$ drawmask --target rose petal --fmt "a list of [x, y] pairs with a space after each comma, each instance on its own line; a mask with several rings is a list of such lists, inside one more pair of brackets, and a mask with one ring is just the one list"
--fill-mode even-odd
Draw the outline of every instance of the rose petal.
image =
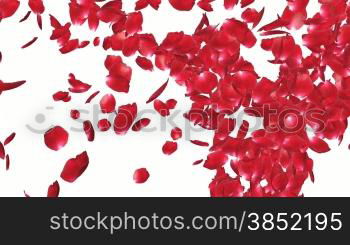
[[135, 182], [135, 183], [139, 184], [143, 184], [144, 183], [149, 179], [150, 175], [146, 168], [142, 168], [135, 170], [133, 177], [133, 178]]
[[168, 84], [169, 80], [167, 80], [164, 84], [155, 91], [146, 102], [147, 104], [153, 101], [159, 97], [164, 91], [166, 88]]
[[140, 121], [135, 122], [133, 126], [132, 125], [132, 130], [136, 132], [140, 131], [144, 128], [148, 126], [150, 124], [151, 120], [147, 118], [143, 118], [139, 120]]
[[115, 111], [116, 103], [115, 97], [111, 94], [107, 94], [103, 96], [100, 102], [100, 106], [102, 113], [111, 113]]
[[89, 159], [88, 155], [86, 151], [84, 151], [84, 152], [78, 155], [74, 158], [68, 160], [65, 165], [61, 173], [61, 178], [66, 181], [71, 183], [77, 180], [84, 172], [87, 168], [89, 163]]
[[89, 142], [90, 140], [90, 142], [94, 141], [95, 137], [95, 133], [92, 123], [88, 120], [87, 120], [83, 122], [83, 128]]
[[174, 153], [177, 149], [178, 148], [178, 144], [175, 142], [168, 141], [163, 145], [162, 150], [165, 155], [170, 155]]
[[104, 132], [109, 130], [111, 126], [111, 123], [107, 120], [109, 119], [101, 119], [100, 121], [99, 119], [98, 125], [98, 129], [99, 127], [100, 131]]
[[44, 140], [47, 147], [52, 150], [57, 151], [64, 147], [67, 143], [69, 138], [69, 135], [67, 131], [63, 128], [59, 126], [55, 126], [47, 131], [44, 135]]
[[49, 186], [47, 194], [47, 197], [52, 198], [54, 198], [59, 197], [60, 189], [60, 187], [58, 181], [56, 181], [51, 185]]
[[177, 128], [173, 128], [171, 131], [171, 136], [173, 140], [177, 140], [181, 138], [182, 138], [182, 130], [180, 128], [176, 127]]

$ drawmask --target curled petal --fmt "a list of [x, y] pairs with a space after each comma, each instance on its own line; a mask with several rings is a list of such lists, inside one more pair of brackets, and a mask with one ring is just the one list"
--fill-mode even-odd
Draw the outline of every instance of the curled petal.
[[94, 141], [95, 137], [95, 133], [92, 123], [88, 120], [87, 120], [83, 122], [83, 128], [89, 142], [90, 140], [90, 142]]
[[168, 84], [169, 80], [166, 81], [166, 82], [153, 93], [147, 101], [146, 103], [148, 104], [149, 103], [153, 101], [159, 97], [164, 91], [166, 88]]
[[200, 146], [207, 147], [209, 146], [209, 143], [197, 140], [191, 140], [190, 142], [193, 144]]
[[136, 132], [140, 131], [144, 128], [148, 126], [150, 124], [151, 120], [147, 118], [143, 118], [134, 123], [133, 127], [132, 125], [132, 130]]
[[14, 133], [13, 133], [6, 138], [4, 142], [4, 145], [6, 145], [12, 142], [14, 139], [16, 135], [15, 131]]

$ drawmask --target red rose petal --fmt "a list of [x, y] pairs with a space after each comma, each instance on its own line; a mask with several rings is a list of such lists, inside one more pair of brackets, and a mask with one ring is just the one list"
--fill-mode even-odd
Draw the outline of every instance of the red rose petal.
[[83, 128], [89, 142], [90, 140], [90, 142], [94, 141], [95, 137], [95, 133], [92, 123], [88, 120], [87, 120], [83, 122]]
[[60, 187], [58, 181], [56, 181], [51, 185], [49, 186], [47, 194], [47, 197], [52, 198], [54, 198], [59, 197], [60, 189]]
[[209, 143], [197, 140], [191, 140], [190, 142], [193, 144], [200, 146], [207, 147], [209, 146]]
[[13, 141], [16, 135], [15, 131], [14, 133], [13, 133], [6, 138], [4, 142], [4, 145], [7, 145]]
[[24, 17], [19, 21], [20, 23], [23, 22], [29, 18], [31, 14], [31, 11], [28, 11]]
[[327, 143], [323, 140], [317, 137], [313, 137], [309, 142], [310, 143], [309, 146], [312, 150], [318, 153], [324, 153], [330, 151], [330, 149]]
[[7, 18], [13, 15], [17, 10], [20, 4], [21, 3], [17, 0], [2, 0], [0, 3], [0, 20], [6, 18]]
[[80, 112], [77, 110], [71, 110], [70, 114], [71, 118], [75, 120], [80, 118]]
[[142, 29], [143, 17], [141, 12], [136, 12], [128, 14], [125, 24], [125, 28], [126, 32], [130, 35], [134, 35], [136, 33], [142, 31]]
[[6, 155], [6, 170], [9, 170], [10, 166], [10, 156], [8, 155]]
[[199, 160], [198, 160], [194, 162], [193, 161], [193, 165], [198, 165], [204, 161], [203, 159]]
[[185, 0], [187, 1], [179, 0], [169, 0], [170, 4], [176, 9], [180, 11], [190, 11], [193, 7], [195, 3], [195, 0]]
[[47, 131], [44, 136], [44, 140], [47, 147], [52, 150], [57, 151], [64, 147], [67, 143], [69, 138], [69, 135], [67, 131], [63, 128], [59, 126], [55, 126]]
[[71, 74], [73, 73], [69, 74], [69, 78], [68, 81], [71, 86], [71, 88], [69, 88], [69, 91], [73, 93], [83, 93], [87, 91], [91, 88], [91, 85], [84, 83], [79, 80], [76, 79], [74, 75], [75, 74]]
[[148, 104], [149, 103], [153, 101], [159, 97], [164, 91], [166, 88], [168, 84], [169, 80], [166, 81], [166, 82], [153, 93], [147, 101], [146, 103]]
[[176, 127], [177, 128], [173, 128], [171, 131], [171, 136], [173, 140], [177, 140], [181, 138], [182, 138], [182, 130], [180, 128]]
[[85, 103], [86, 104], [90, 103], [100, 92], [101, 91], [97, 91], [95, 92], [89, 96]]
[[170, 155], [174, 153], [177, 149], [178, 148], [178, 144], [175, 142], [168, 141], [163, 145], [162, 150], [165, 155]]
[[136, 132], [140, 131], [144, 128], [148, 126], [150, 124], [151, 120], [147, 118], [143, 118], [134, 123], [133, 127], [132, 125], [132, 130]]
[[177, 101], [174, 99], [170, 99], [166, 101], [166, 105], [170, 110], [175, 109], [176, 105], [177, 105]]
[[102, 113], [111, 113], [115, 111], [116, 103], [115, 97], [111, 94], [107, 94], [103, 96], [100, 102], [100, 106]]
[[170, 115], [170, 113], [169, 109], [165, 103], [159, 100], [154, 100], [154, 109], [163, 117], [165, 117]]
[[133, 178], [135, 182], [135, 183], [139, 184], [143, 184], [144, 183], [149, 179], [150, 175], [146, 168], [142, 168], [135, 170], [133, 177]]
[[114, 130], [117, 135], [125, 135], [128, 131], [132, 125], [137, 115], [137, 105], [138, 104], [134, 103], [133, 104], [129, 104], [125, 105], [119, 107], [118, 112], [115, 118], [114, 123]]
[[204, 164], [204, 167], [209, 169], [212, 170], [217, 169], [221, 167], [226, 163], [228, 159], [227, 155], [222, 152], [213, 152], [208, 155], [207, 159]]
[[144, 57], [138, 56], [136, 60], [136, 62], [142, 69], [150, 71], [153, 71], [153, 66], [152, 61], [151, 61], [148, 59]]
[[84, 152], [74, 158], [68, 160], [65, 165], [61, 173], [61, 178], [66, 181], [71, 183], [77, 180], [84, 172], [88, 166], [89, 162], [89, 158], [87, 153], [85, 150]]
[[0, 157], [1, 159], [5, 159], [5, 153], [4, 144], [3, 146], [2, 142], [0, 142]]
[[4, 91], [11, 90], [19, 87], [23, 85], [26, 81], [21, 81], [10, 83], [5, 83], [0, 80], [0, 93]]
[[111, 126], [111, 123], [107, 120], [109, 119], [101, 119], [100, 121], [99, 119], [98, 125], [98, 129], [99, 127], [100, 131], [104, 132], [109, 130]]

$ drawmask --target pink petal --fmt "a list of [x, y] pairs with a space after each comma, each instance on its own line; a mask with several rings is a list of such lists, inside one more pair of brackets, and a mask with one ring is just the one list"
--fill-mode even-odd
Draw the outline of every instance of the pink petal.
[[47, 194], [47, 197], [51, 198], [55, 198], [59, 196], [60, 191], [60, 187], [58, 181], [56, 181], [51, 185], [49, 186]]

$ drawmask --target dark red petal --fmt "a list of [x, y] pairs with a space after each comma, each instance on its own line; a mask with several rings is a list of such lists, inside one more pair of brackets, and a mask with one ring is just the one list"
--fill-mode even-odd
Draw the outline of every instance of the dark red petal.
[[0, 92], [1, 92], [14, 89], [19, 87], [23, 85], [26, 81], [21, 81], [10, 83], [5, 83], [0, 80]]
[[191, 140], [190, 142], [196, 145], [205, 147], [209, 146], [209, 143], [197, 140]]
[[60, 187], [58, 181], [55, 181], [53, 184], [48, 187], [47, 197], [52, 198], [60, 197], [59, 196], [60, 190]]
[[5, 159], [5, 153], [4, 144], [3, 146], [2, 142], [0, 142], [0, 157], [1, 159]]
[[103, 96], [100, 102], [100, 106], [102, 113], [111, 113], [115, 111], [116, 103], [115, 97], [111, 94], [105, 94], [107, 95]]
[[193, 163], [193, 165], [198, 165], [204, 161], [203, 159], [199, 160], [198, 160]]
[[71, 118], [75, 120], [79, 118], [80, 118], [80, 112], [77, 110], [71, 110], [70, 114]]
[[100, 92], [101, 91], [97, 91], [95, 92], [90, 96], [88, 98], [85, 103], [86, 104], [90, 103]]
[[90, 140], [90, 142], [94, 141], [95, 137], [95, 133], [92, 123], [88, 120], [87, 120], [83, 122], [83, 128], [89, 142]]
[[129, 104], [125, 105], [119, 107], [118, 112], [115, 118], [114, 123], [114, 130], [117, 135], [125, 135], [128, 131], [132, 125], [137, 115], [137, 105], [138, 104], [134, 103], [133, 104]]
[[102, 132], [107, 131], [110, 129], [111, 125], [111, 123], [107, 120], [109, 119], [101, 119], [100, 121], [99, 119], [98, 126], [98, 127]]
[[6, 155], [6, 170], [9, 170], [10, 166], [10, 156], [8, 155]]
[[29, 18], [31, 14], [31, 11], [28, 11], [24, 17], [19, 21], [20, 23], [23, 22]]
[[13, 133], [6, 138], [4, 142], [4, 145], [6, 145], [12, 142], [16, 135], [15, 131], [14, 133]]
[[151, 120], [147, 118], [143, 118], [134, 123], [133, 127], [132, 125], [132, 130], [136, 132], [140, 131], [145, 127], [146, 127], [150, 124]]
[[176, 127], [177, 128], [173, 128], [171, 131], [171, 136], [173, 140], [177, 140], [181, 138], [182, 136], [182, 130], [180, 128]]
[[146, 103], [149, 103], [153, 101], [159, 97], [164, 91], [166, 88], [168, 84], [169, 80], [167, 80], [164, 84], [153, 93], [147, 101]]
[[65, 165], [61, 173], [61, 178], [66, 181], [71, 183], [77, 180], [84, 172], [88, 166], [89, 162], [89, 158], [87, 153], [85, 150], [84, 152], [74, 158], [68, 160]]
[[59, 126], [55, 126], [47, 131], [44, 136], [44, 140], [47, 147], [52, 150], [57, 151], [64, 147], [67, 143], [69, 138], [69, 135], [67, 131], [63, 128]]
[[174, 153], [177, 149], [178, 148], [178, 144], [175, 142], [168, 141], [163, 145], [162, 150], [165, 155], [170, 155]]
[[135, 183], [140, 184], [144, 183], [149, 179], [150, 175], [146, 168], [139, 168], [141, 169], [137, 169], [134, 173], [133, 178], [135, 182]]

